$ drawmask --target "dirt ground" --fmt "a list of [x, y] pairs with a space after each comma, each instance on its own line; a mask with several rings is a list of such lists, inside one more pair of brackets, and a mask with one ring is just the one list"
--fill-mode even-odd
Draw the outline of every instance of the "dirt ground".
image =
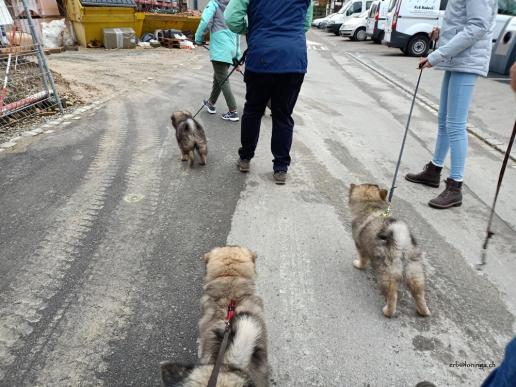
[[[130, 50], [80, 49], [76, 51], [68, 51], [48, 56], [47, 60], [53, 73], [58, 92], [66, 105], [66, 112], [70, 112], [82, 105], [90, 103], [114, 93], [138, 87], [141, 82], [150, 78], [157, 79], [163, 74], [175, 71], [197, 60], [195, 50], [187, 50], [160, 48], [146, 49], [138, 47]], [[55, 119], [57, 115], [32, 117], [8, 127], [0, 128], [0, 144], [20, 135], [22, 132], [39, 127], [47, 121]]]
[[58, 73], [67, 81], [68, 85], [61, 85], [70, 89], [84, 104], [119, 91], [138, 85], [142, 80], [150, 77], [156, 79], [163, 73], [173, 71], [181, 64], [187, 64], [194, 59], [195, 51], [163, 48], [147, 49], [138, 48], [131, 50], [80, 49], [79, 51], [71, 51], [49, 56], [49, 64], [52, 70]]

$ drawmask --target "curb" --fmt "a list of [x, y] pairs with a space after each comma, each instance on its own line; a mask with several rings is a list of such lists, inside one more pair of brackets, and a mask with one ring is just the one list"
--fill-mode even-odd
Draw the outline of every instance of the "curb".
[[[367, 68], [378, 76], [407, 94], [412, 98], [413, 94], [413, 90], [410, 89], [392, 79], [384, 73], [373, 66], [360, 59], [352, 53], [346, 52], [345, 54], [361, 65]], [[501, 147], [505, 143], [495, 138], [490, 138], [483, 136], [480, 129], [473, 125], [468, 123], [467, 127], [467, 131], [472, 135], [486, 144], [503, 155], [506, 153], [506, 149]], [[432, 112], [437, 114], [440, 107], [428, 98], [418, 95], [416, 97], [416, 102], [421, 106]], [[513, 162], [516, 162], [516, 157], [510, 154], [509, 157]]]

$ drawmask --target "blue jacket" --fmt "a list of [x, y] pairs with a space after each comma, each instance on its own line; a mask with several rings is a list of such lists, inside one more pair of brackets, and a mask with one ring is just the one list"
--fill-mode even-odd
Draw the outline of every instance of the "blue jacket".
[[233, 64], [233, 59], [240, 59], [240, 36], [230, 31], [225, 23], [223, 14], [229, 0], [210, 0], [202, 14], [201, 21], [195, 35], [195, 40], [198, 44], [202, 43], [204, 34], [207, 28], [210, 32], [210, 60]]
[[[246, 61], [246, 70], [259, 73], [306, 73], [307, 67], [307, 53], [305, 31], [310, 28], [313, 6], [312, 0], [231, 0], [224, 14], [227, 25], [235, 33], [247, 33], [248, 51]], [[248, 26], [245, 20], [246, 15], [248, 20]]]
[[492, 38], [496, 15], [498, 9], [497, 0], [450, 0], [447, 5], [438, 43], [438, 49], [428, 56], [428, 60], [433, 67], [443, 70], [472, 73], [484, 76], [488, 73], [492, 47]]

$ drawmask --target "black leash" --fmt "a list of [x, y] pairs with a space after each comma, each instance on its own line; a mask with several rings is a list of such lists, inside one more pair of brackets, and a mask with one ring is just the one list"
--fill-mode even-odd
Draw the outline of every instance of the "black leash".
[[[247, 54], [247, 50], [245, 50], [240, 60], [236, 61], [233, 65], [233, 68], [226, 77], [220, 84], [217, 81], [217, 86], [220, 90], [225, 83], [226, 83], [229, 78], [238, 68], [238, 67], [244, 63]], [[193, 116], [194, 119], [200, 112], [201, 112], [204, 107], [204, 102], [203, 104]]]
[[417, 93], [420, 83], [421, 78], [423, 71], [423, 67], [420, 66], [420, 71], [416, 86], [415, 88], [411, 106], [408, 118], [402, 143], [397, 163], [392, 183], [389, 193], [388, 200], [389, 205], [386, 211], [386, 215], [390, 215], [391, 204], [394, 193], [395, 188], [397, 188], [396, 185], [397, 178], [402, 158], [409, 129], [412, 115]]
[[516, 134], [516, 120], [514, 126], [504, 158], [499, 175], [498, 181], [493, 203], [491, 210], [489, 219], [486, 231], [486, 236], [483, 244], [480, 263], [477, 265], [477, 269], [481, 270], [486, 263], [487, 257], [487, 250], [489, 241], [494, 234], [491, 228], [494, 217], [495, 212], [495, 208], [501, 187], [505, 172], [513, 145], [515, 140]]
[[225, 326], [224, 335], [219, 351], [212, 373], [208, 382], [207, 387], [216, 387], [217, 381], [221, 366], [222, 366], [228, 342], [231, 325], [232, 320], [235, 315], [236, 301], [232, 300], [228, 306], [227, 316], [225, 322]]

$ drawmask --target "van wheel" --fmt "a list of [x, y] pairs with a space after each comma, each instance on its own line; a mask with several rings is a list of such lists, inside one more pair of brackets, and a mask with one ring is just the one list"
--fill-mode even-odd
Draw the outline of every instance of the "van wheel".
[[381, 44], [383, 40], [384, 36], [384, 32], [380, 33], [376, 38], [373, 38], [374, 43], [379, 44]]
[[358, 29], [357, 29], [354, 34], [353, 36], [354, 40], [361, 41], [365, 41], [367, 38], [366, 29], [362, 27]]
[[409, 42], [407, 48], [407, 54], [411, 56], [417, 57], [426, 56], [430, 48], [430, 39], [425, 35], [421, 34], [413, 37]]

